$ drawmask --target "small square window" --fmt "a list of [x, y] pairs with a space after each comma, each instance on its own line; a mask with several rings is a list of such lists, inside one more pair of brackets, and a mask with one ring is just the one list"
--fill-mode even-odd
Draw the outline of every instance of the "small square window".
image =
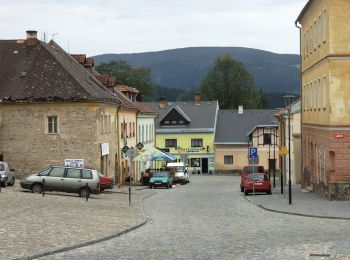
[[177, 139], [165, 139], [165, 147], [177, 147]]
[[192, 158], [190, 159], [191, 161], [191, 167], [200, 167], [200, 158]]
[[225, 155], [224, 158], [224, 164], [233, 164], [233, 156], [231, 155]]
[[269, 133], [265, 133], [263, 136], [264, 139], [263, 142], [264, 145], [271, 145], [271, 134]]
[[203, 147], [203, 139], [191, 139], [191, 147]]

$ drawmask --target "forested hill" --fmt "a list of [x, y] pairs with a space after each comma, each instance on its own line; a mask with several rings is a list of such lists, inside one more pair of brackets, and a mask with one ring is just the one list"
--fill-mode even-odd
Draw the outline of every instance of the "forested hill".
[[254, 78], [255, 86], [262, 89], [265, 93], [276, 92], [286, 92], [299, 93], [299, 55], [289, 54], [280, 54], [254, 49], [238, 47], [193, 47], [189, 48], [185, 48], [154, 52], [127, 54], [106, 54], [94, 56], [95, 66], [102, 62], [107, 62], [113, 60], [123, 60], [135, 67], [146, 67], [152, 69], [152, 77], [155, 84], [163, 87], [195, 90], [199, 85], [202, 79], [213, 65], [216, 57], [227, 53], [231, 54], [234, 58], [242, 62], [252, 74]]

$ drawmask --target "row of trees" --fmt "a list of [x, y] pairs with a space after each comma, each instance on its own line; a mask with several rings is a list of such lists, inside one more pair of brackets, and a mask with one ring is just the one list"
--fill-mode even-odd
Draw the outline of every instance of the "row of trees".
[[[203, 100], [218, 100], [221, 109], [232, 109], [242, 105], [247, 108], [262, 108], [266, 107], [266, 101], [262, 91], [255, 88], [252, 76], [247, 70], [243, 64], [236, 60], [231, 55], [227, 54], [217, 58], [213, 67], [207, 74], [200, 84], [199, 91]], [[112, 61], [108, 63], [101, 63], [96, 69], [101, 73], [116, 77], [117, 83], [126, 85], [137, 88], [142, 94], [142, 101], [151, 101], [155, 99], [156, 93], [156, 86], [152, 83], [151, 76], [151, 70], [146, 68], [133, 68], [124, 61]], [[169, 92], [175, 92], [170, 89], [157, 87], [159, 97], [162, 93], [169, 94]], [[189, 90], [183, 90], [180, 94], [182, 93], [183, 99], [188, 98]], [[177, 94], [180, 92], [176, 90]], [[176, 93], [171, 93], [173, 95]]]

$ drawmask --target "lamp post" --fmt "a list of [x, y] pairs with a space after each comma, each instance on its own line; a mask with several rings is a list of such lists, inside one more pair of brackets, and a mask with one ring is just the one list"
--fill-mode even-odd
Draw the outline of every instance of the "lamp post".
[[[291, 206], [292, 202], [292, 194], [291, 177], [291, 146], [290, 139], [291, 141], [290, 116], [291, 108], [290, 103], [291, 105], [291, 100], [296, 96], [292, 95], [286, 95], [284, 96], [283, 96], [285, 103], [288, 109], [288, 179], [289, 197], [289, 203]], [[287, 104], [288, 101], [288, 106]]]

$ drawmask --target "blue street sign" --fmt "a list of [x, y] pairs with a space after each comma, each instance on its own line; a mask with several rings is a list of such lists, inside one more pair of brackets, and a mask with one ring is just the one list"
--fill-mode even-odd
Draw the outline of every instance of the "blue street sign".
[[249, 159], [257, 159], [258, 157], [258, 149], [255, 147], [250, 147], [249, 154]]

